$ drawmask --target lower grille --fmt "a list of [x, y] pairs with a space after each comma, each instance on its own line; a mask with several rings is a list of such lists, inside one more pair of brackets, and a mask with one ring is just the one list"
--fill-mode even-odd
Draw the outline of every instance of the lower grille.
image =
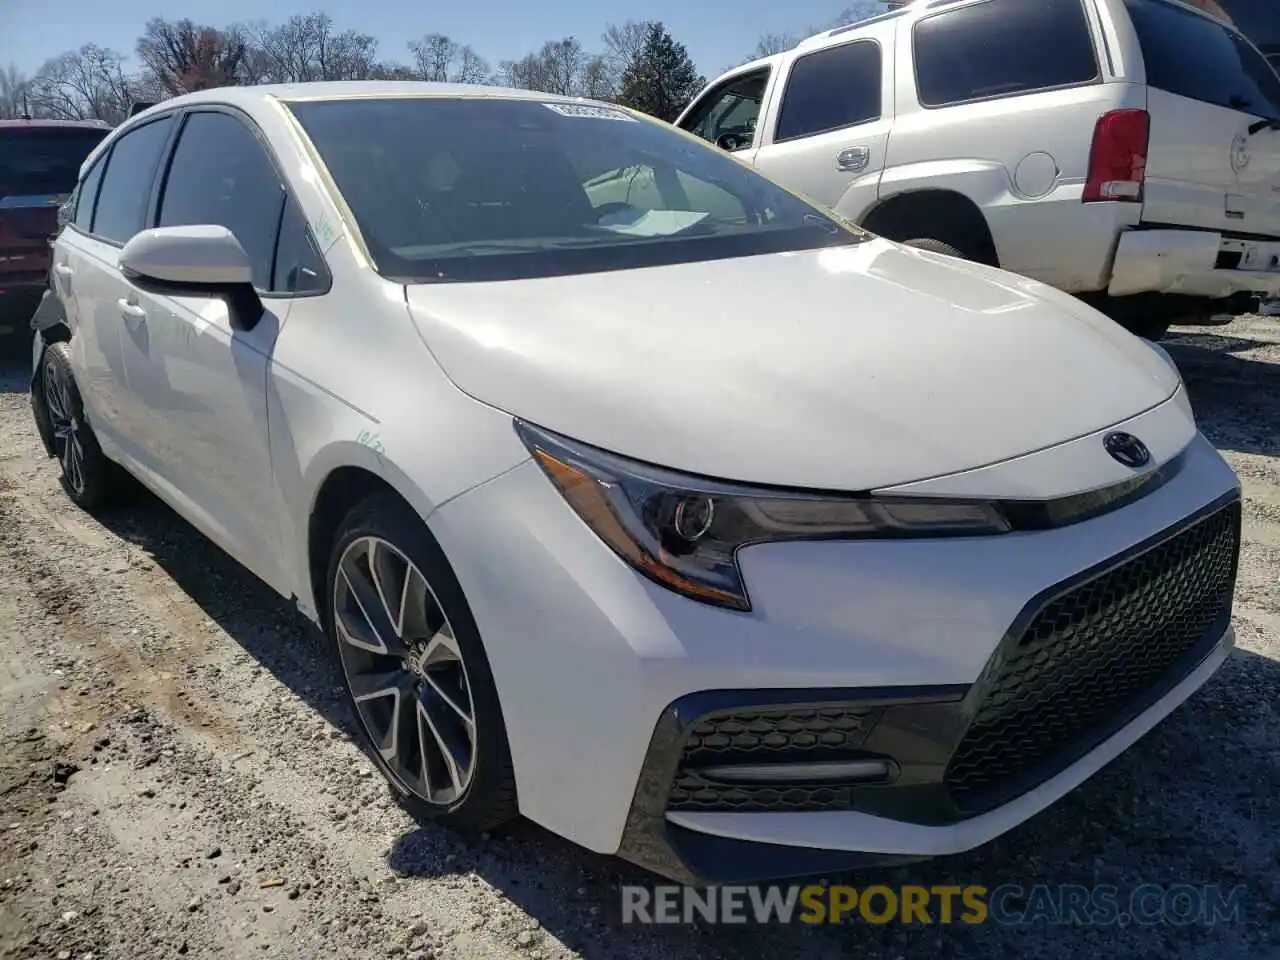
[[691, 811], [784, 811], [850, 809], [849, 790], [833, 784], [803, 785], [749, 785], [717, 783], [697, 775], [698, 767], [750, 763], [821, 762], [853, 759], [874, 722], [878, 709], [838, 705], [733, 711], [709, 715], [698, 722], [686, 740], [680, 763], [668, 800], [667, 809]]
[[1239, 542], [1240, 506], [1237, 501], [1130, 560], [1048, 602], [1031, 621], [1017, 642], [997, 653], [979, 686], [987, 689], [972, 722], [949, 763], [944, 778], [955, 806], [967, 816], [987, 810], [1051, 777], [1112, 734], [1195, 666], [1203, 640], [1219, 620], [1229, 615]]

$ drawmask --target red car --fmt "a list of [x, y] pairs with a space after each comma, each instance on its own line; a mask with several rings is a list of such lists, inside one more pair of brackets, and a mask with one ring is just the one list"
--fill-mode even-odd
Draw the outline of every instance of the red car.
[[25, 340], [28, 323], [48, 282], [51, 250], [48, 242], [58, 230], [58, 208], [67, 200], [76, 183], [80, 167], [93, 148], [111, 131], [108, 125], [94, 121], [0, 120], [0, 341]]

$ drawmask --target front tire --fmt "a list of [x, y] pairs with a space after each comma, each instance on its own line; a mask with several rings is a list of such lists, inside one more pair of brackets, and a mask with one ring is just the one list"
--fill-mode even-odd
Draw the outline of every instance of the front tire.
[[85, 416], [82, 398], [74, 377], [69, 344], [63, 342], [48, 344], [42, 359], [40, 388], [51, 431], [53, 449], [60, 466], [61, 484], [72, 501], [86, 511], [93, 512], [108, 503], [118, 486], [117, 467], [104, 454]]
[[326, 627], [354, 711], [363, 747], [411, 815], [471, 830], [493, 829], [518, 815], [514, 773], [497, 691], [479, 633], [463, 592], [439, 545], [415, 513], [392, 494], [373, 495], [350, 511], [340, 527], [331, 551], [327, 582]]

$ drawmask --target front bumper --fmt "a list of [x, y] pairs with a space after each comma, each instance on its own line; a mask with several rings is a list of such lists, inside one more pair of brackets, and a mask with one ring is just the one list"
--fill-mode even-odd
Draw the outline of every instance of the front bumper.
[[[1055, 586], [1029, 603], [1000, 642], [979, 679], [968, 688], [720, 691], [688, 695], [670, 706], [659, 721], [644, 763], [619, 854], [635, 863], [685, 883], [749, 883], [960, 852], [985, 843], [1043, 809], [1117, 756], [1195, 691], [1218, 668], [1235, 639], [1229, 620], [1240, 538], [1240, 500], [1231, 493], [1141, 545]], [[812, 777], [816, 768], [877, 758], [890, 761], [895, 775], [873, 782]], [[752, 770], [749, 780], [725, 778], [733, 770]], [[774, 775], [761, 783], [762, 769]]]
[[[1207, 510], [1239, 499], [1239, 481], [1207, 440], [1197, 436], [1183, 454], [1182, 468], [1158, 489], [1112, 513], [1052, 530], [946, 541], [783, 543], [748, 547], [740, 557], [755, 609], [743, 615], [683, 599], [639, 576], [611, 553], [571, 510], [534, 464], [527, 462], [445, 504], [428, 518], [469, 600], [498, 684], [523, 814], [554, 832], [601, 853], [618, 853], [671, 876], [721, 880], [804, 874], [874, 860], [916, 859], [970, 848], [1018, 824], [1087, 777], [1158, 721], [1208, 676], [1230, 639], [1225, 624], [1207, 625], [1136, 701], [1064, 748], [1030, 778], [1006, 778], [1023, 793], [954, 815], [937, 803], [951, 756], [973, 720], [994, 664], [1039, 601], [1165, 536]], [[672, 809], [671, 797], [689, 726], [704, 716], [707, 695], [716, 709], [792, 705], [881, 710], [880, 720], [855, 749], [891, 755], [901, 768], [891, 803], [877, 805], [865, 791], [841, 808], [757, 809]], [[837, 725], [848, 734], [859, 722], [847, 711]]]
[[1239, 294], [1250, 294], [1266, 297], [1280, 296], [1280, 240], [1231, 238], [1217, 232], [1173, 229], [1130, 230], [1120, 236], [1108, 292], [1113, 298], [1151, 292], [1223, 299]]

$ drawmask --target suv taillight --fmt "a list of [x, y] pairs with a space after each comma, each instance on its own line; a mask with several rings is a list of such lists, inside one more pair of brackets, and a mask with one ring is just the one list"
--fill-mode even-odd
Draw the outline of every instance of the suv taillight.
[[1088, 176], [1082, 198], [1084, 203], [1103, 202], [1142, 202], [1149, 142], [1150, 120], [1147, 110], [1126, 109], [1113, 111], [1103, 115], [1097, 122], [1091, 148]]

